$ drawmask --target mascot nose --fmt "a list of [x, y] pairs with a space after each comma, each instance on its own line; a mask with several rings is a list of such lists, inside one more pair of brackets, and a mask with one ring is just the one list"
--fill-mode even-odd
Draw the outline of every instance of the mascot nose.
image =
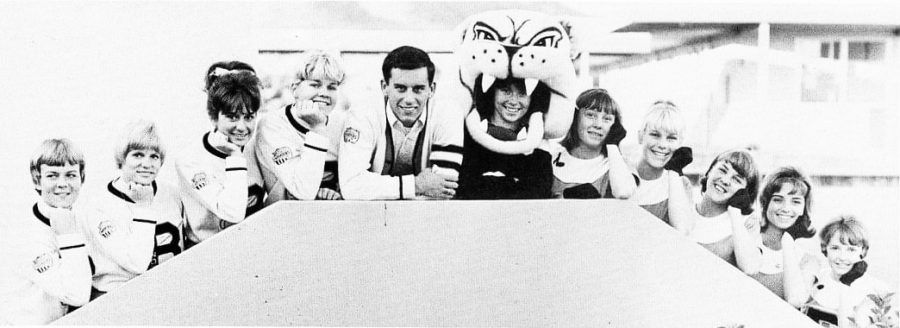
[[516, 52], [520, 49], [521, 49], [521, 46], [517, 46], [503, 45], [504, 48], [507, 54], [510, 63], [512, 62], [512, 58]]

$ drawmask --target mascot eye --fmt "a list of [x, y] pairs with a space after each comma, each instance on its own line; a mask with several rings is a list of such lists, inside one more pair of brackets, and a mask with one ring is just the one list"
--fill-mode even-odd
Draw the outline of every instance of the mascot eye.
[[477, 22], [473, 27], [474, 40], [500, 41], [499, 33], [489, 25], [482, 22]]
[[529, 43], [531, 46], [542, 47], [557, 47], [559, 42], [562, 38], [562, 33], [558, 30], [554, 28], [548, 28], [538, 33], [533, 37]]
[[475, 39], [488, 40], [492, 41], [496, 41], [495, 37], [487, 31], [479, 30], [475, 32]]
[[534, 43], [534, 46], [540, 46], [544, 47], [549, 46], [552, 44], [553, 38], [549, 36], [548, 36], [541, 39]]

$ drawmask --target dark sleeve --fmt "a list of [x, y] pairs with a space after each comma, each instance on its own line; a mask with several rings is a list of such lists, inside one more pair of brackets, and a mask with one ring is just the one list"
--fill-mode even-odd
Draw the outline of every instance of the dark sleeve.
[[550, 155], [545, 151], [537, 148], [531, 155], [523, 156], [516, 156], [522, 160], [521, 166], [517, 166], [516, 175], [519, 179], [511, 193], [515, 199], [540, 199], [551, 198], [551, 192], [553, 181], [552, 160]]

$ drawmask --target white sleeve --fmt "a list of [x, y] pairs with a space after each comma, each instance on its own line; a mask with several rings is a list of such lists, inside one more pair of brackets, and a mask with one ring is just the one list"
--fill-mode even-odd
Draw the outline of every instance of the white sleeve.
[[88, 212], [86, 220], [87, 224], [86, 228], [89, 232], [94, 246], [112, 261], [130, 273], [141, 274], [147, 270], [151, 261], [155, 244], [155, 234], [157, 218], [154, 212], [148, 208], [137, 208], [134, 217], [117, 218], [111, 217], [117, 214], [99, 209]]
[[258, 125], [256, 155], [264, 167], [274, 172], [279, 182], [296, 198], [302, 200], [311, 200], [315, 198], [322, 180], [325, 160], [329, 142], [327, 138], [314, 132], [306, 130], [302, 131], [294, 129], [280, 128], [276, 125], [278, 121], [267, 117]]
[[385, 176], [368, 170], [372, 167], [371, 161], [375, 152], [377, 133], [384, 131], [376, 131], [376, 127], [370, 122], [355, 113], [351, 112], [345, 126], [339, 150], [338, 174], [341, 191], [344, 199], [353, 200], [398, 199], [413, 199], [415, 195], [415, 182], [413, 174], [400, 177], [394, 176]]
[[32, 254], [19, 260], [20, 266], [27, 269], [29, 278], [46, 293], [60, 300], [64, 303], [74, 306], [82, 306], [89, 301], [92, 282], [89, 262], [83, 236], [80, 232], [56, 236], [59, 248], [59, 253], [54, 251], [41, 254]]
[[225, 159], [225, 176], [224, 181], [220, 181], [205, 168], [195, 159], [183, 157], [178, 159], [175, 164], [178, 177], [188, 186], [194, 186], [188, 188], [190, 193], [199, 200], [202, 205], [221, 219], [233, 223], [238, 223], [245, 218], [248, 195], [248, 175], [245, 157], [240, 153], [236, 153]]

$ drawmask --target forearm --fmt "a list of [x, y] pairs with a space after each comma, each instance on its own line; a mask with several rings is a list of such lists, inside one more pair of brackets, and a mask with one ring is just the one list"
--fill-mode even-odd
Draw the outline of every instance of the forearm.
[[621, 199], [627, 199], [633, 194], [637, 187], [635, 180], [628, 167], [617, 145], [607, 145], [607, 152], [609, 167], [609, 174], [610, 184], [612, 191], [614, 197]]
[[758, 272], [761, 254], [758, 248], [754, 245], [752, 237], [744, 224], [745, 217], [740, 214], [740, 210], [729, 206], [728, 210], [732, 220], [733, 243], [735, 256], [738, 268], [747, 274], [753, 274]]
[[787, 302], [798, 309], [809, 297], [809, 286], [806, 286], [799, 263], [799, 259], [793, 246], [788, 247], [783, 247], [783, 275], [784, 297]]
[[666, 174], [670, 180], [668, 186], [668, 213], [670, 224], [679, 232], [686, 235], [693, 229], [694, 223], [693, 217], [691, 214], [690, 202], [681, 177], [674, 174]]

